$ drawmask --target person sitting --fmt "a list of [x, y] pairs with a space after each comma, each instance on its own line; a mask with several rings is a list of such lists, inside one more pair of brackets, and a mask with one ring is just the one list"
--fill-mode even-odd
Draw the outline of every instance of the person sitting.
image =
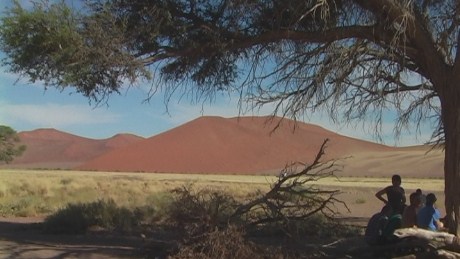
[[390, 216], [392, 215], [393, 211], [391, 207], [392, 206], [386, 205], [381, 209], [381, 211], [373, 215], [370, 219], [367, 225], [365, 232], [365, 238], [366, 242], [370, 245], [375, 245], [382, 244], [384, 243], [383, 236], [383, 232], [388, 222]]
[[[399, 210], [398, 213], [402, 215], [406, 200], [405, 193], [404, 189], [401, 186], [401, 176], [396, 174], [392, 176], [392, 185], [388, 186], [381, 190], [376, 193], [375, 196], [386, 204], [390, 205], [393, 209], [394, 211]], [[383, 196], [385, 193], [387, 197], [387, 199], [386, 200]]]
[[420, 197], [420, 208], [425, 206], [426, 200], [426, 195], [422, 193], [422, 190], [421, 189], [417, 189], [416, 192]]
[[402, 215], [398, 212], [402, 209], [397, 208], [388, 219], [388, 222], [384, 228], [382, 234], [382, 239], [384, 244], [392, 244], [397, 242], [401, 239], [394, 235], [395, 230], [400, 229], [402, 226]]
[[439, 211], [434, 205], [437, 199], [435, 195], [433, 193], [429, 193], [426, 197], [426, 205], [422, 208], [421, 208], [417, 214], [417, 226], [420, 228], [436, 231], [436, 230], [440, 230], [443, 228], [443, 224], [440, 220], [441, 216]]
[[405, 208], [403, 213], [402, 216], [402, 227], [405, 228], [412, 227], [417, 225], [417, 213], [420, 208], [421, 200], [420, 201], [420, 196], [416, 191], [409, 196], [410, 200], [410, 205]]

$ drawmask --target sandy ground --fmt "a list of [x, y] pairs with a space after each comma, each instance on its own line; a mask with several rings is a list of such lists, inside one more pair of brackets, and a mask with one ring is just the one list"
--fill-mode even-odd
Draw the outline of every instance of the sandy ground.
[[28, 258], [32, 259], [41, 258], [138, 258], [145, 258], [147, 251], [145, 242], [139, 237], [114, 236], [99, 234], [75, 235], [51, 235], [42, 233], [40, 227], [41, 218], [0, 218], [0, 258]]
[[[58, 235], [42, 234], [40, 227], [43, 218], [0, 218], [0, 258], [28, 258], [32, 259], [39, 258], [165, 258], [161, 256], [165, 249], [160, 241], [154, 241], [154, 237], [149, 237], [145, 240], [138, 236], [132, 236], [112, 235], [97, 233], [92, 233], [84, 235]], [[375, 189], [371, 188], [343, 188], [342, 193], [337, 197], [346, 203], [347, 208], [338, 202], [336, 209], [341, 213], [340, 218], [347, 224], [357, 225], [364, 229], [370, 216], [381, 209], [382, 204], [374, 197]], [[442, 193], [438, 193], [440, 201], [444, 199]]]
[[[167, 251], [168, 243], [164, 241], [154, 241], [154, 237], [150, 237], [146, 241], [139, 237], [112, 236], [101, 234], [71, 235], [52, 235], [42, 233], [39, 226], [42, 219], [38, 218], [0, 218], [0, 259], [32, 259], [77, 258], [101, 259], [108, 258], [167, 258]], [[367, 217], [347, 217], [344, 224], [352, 224], [364, 227], [367, 221]], [[358, 238], [363, 246], [361, 238]]]
[[[136, 236], [111, 235], [97, 232], [84, 235], [58, 235], [42, 234], [40, 227], [43, 218], [0, 218], [0, 258], [73, 258], [164, 258], [166, 244], [164, 239], [151, 233], [145, 240], [140, 235]], [[340, 187], [341, 194], [336, 197], [347, 205], [336, 203], [336, 209], [340, 214], [339, 219], [347, 224], [357, 225], [364, 228], [369, 218], [381, 209], [384, 204], [375, 198], [376, 187]], [[444, 215], [443, 207], [444, 195], [440, 189], [435, 191], [438, 198], [438, 205]], [[412, 187], [406, 189], [407, 195], [412, 191]]]

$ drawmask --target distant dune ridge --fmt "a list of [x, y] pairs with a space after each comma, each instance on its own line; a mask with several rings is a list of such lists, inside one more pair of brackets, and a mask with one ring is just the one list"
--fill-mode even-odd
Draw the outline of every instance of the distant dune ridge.
[[27, 148], [23, 155], [17, 158], [10, 164], [0, 166], [4, 168], [25, 168], [34, 169], [38, 168], [49, 169], [71, 169], [85, 162], [109, 151], [114, 149], [140, 141], [145, 138], [130, 134], [118, 134], [110, 138], [99, 140], [86, 138], [59, 131], [55, 129], [36, 129], [38, 130], [19, 132], [18, 134], [21, 140], [22, 144], [26, 144]]
[[343, 136], [315, 125], [274, 117], [246, 117], [228, 118], [203, 116], [173, 129], [146, 139], [132, 135], [122, 134], [103, 140], [96, 140], [84, 138], [50, 129], [27, 132], [21, 132], [20, 136], [28, 147], [26, 154], [14, 162], [13, 166], [28, 165], [43, 165], [35, 167], [45, 168], [49, 165], [81, 170], [100, 171], [199, 173], [236, 174], [276, 174], [289, 163], [297, 161], [304, 162], [312, 162], [320, 146], [326, 138], [330, 140], [327, 147], [325, 159], [336, 158], [343, 158], [344, 170], [339, 174], [357, 176], [389, 176], [397, 172], [406, 177], [443, 177], [443, 152], [438, 150], [427, 153], [428, 147], [406, 148], [396, 148]]
[[147, 139], [132, 146], [127, 146], [107, 153], [77, 168], [84, 170], [122, 171], [170, 172], [197, 173], [268, 173], [278, 171], [290, 162], [299, 161], [307, 162], [313, 158], [326, 137], [331, 140], [328, 156], [344, 155], [350, 151], [358, 151], [361, 145], [370, 150], [390, 150], [391, 148], [384, 146], [340, 136], [317, 126], [300, 123], [294, 129], [294, 121], [284, 119], [275, 131], [279, 118], [270, 121], [268, 117], [243, 117], [226, 119], [219, 117], [201, 117], [192, 121], [166, 132]]

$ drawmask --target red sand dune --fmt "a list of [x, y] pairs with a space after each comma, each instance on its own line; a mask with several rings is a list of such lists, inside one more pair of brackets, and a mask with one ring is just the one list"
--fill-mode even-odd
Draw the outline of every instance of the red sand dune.
[[76, 168], [83, 170], [110, 171], [200, 173], [276, 173], [288, 163], [297, 161], [310, 162], [316, 154], [320, 146], [326, 138], [330, 139], [326, 153], [329, 158], [338, 158], [361, 152], [382, 152], [396, 150], [395, 148], [342, 136], [315, 125], [298, 122], [295, 127], [293, 120], [283, 119], [277, 129], [273, 131], [280, 119], [269, 120], [269, 117], [242, 117], [229, 119], [218, 117], [202, 117], [171, 130], [144, 140], [137, 143], [110, 151]]
[[342, 136], [317, 126], [300, 122], [296, 124], [291, 120], [286, 119], [282, 120], [280, 126], [275, 130], [280, 118], [272, 120], [268, 117], [244, 117], [227, 119], [218, 117], [202, 117], [163, 133], [146, 139], [131, 134], [119, 134], [107, 139], [98, 140], [86, 138], [51, 129], [42, 129], [18, 133], [27, 148], [26, 152], [10, 164], [0, 166], [0, 168], [11, 168], [76, 169], [102, 171], [201, 173], [264, 174], [276, 174], [287, 164], [294, 161], [311, 162], [325, 138], [330, 139], [325, 158], [347, 158], [340, 162], [345, 166], [339, 175], [362, 176], [389, 176], [396, 172], [405, 177], [443, 177], [443, 150], [437, 150], [427, 153], [428, 147], [421, 146], [417, 147], [396, 148]]
[[53, 169], [57, 168], [64, 169], [70, 169], [111, 150], [142, 140], [141, 137], [129, 134], [119, 134], [107, 139], [98, 140], [81, 137], [53, 129], [36, 129], [38, 130], [28, 131], [18, 133], [22, 143], [28, 147], [23, 155], [17, 158], [11, 163], [7, 165], [2, 165], [3, 168], [40, 168]]

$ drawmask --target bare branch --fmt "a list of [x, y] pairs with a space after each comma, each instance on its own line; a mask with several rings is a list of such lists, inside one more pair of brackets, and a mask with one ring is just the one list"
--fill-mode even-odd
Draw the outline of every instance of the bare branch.
[[[323, 178], [333, 176], [335, 171], [338, 170], [337, 166], [334, 161], [323, 163], [321, 159], [324, 153], [328, 140], [326, 139], [320, 148], [313, 162], [308, 165], [301, 163], [293, 163], [287, 166], [280, 174], [278, 180], [274, 183], [269, 191], [257, 198], [247, 203], [242, 205], [233, 213], [232, 218], [239, 218], [244, 215], [250, 219], [249, 224], [254, 225], [284, 221], [293, 221], [307, 218], [317, 213], [321, 213], [328, 217], [332, 217], [337, 214], [336, 208], [331, 207], [338, 203], [348, 208], [345, 203], [335, 198], [340, 192], [337, 190], [321, 190], [310, 184]], [[303, 167], [299, 172], [299, 166]], [[262, 215], [256, 213], [263, 212]]]

